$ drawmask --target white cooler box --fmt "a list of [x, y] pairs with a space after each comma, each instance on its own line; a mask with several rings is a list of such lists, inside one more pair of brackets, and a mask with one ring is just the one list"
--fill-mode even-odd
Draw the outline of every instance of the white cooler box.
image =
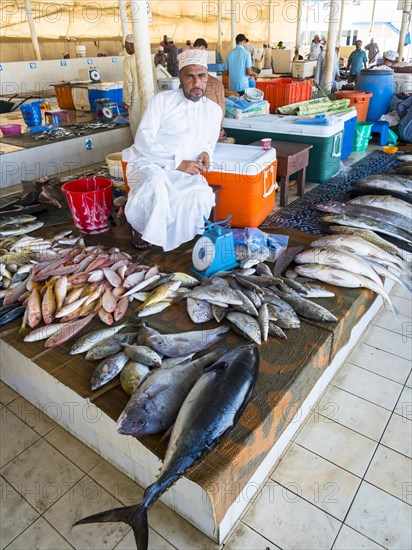
[[317, 60], [300, 60], [292, 62], [292, 78], [308, 78], [314, 76], [317, 63]]
[[249, 144], [264, 138], [270, 138], [277, 140], [308, 144], [313, 146], [309, 154], [309, 163], [306, 174], [306, 180], [319, 183], [325, 182], [339, 170], [343, 138], [344, 121], [332, 115], [327, 115], [330, 121], [330, 125], [302, 124], [296, 124], [297, 121], [312, 121], [314, 117], [303, 117], [288, 115], [266, 115], [253, 117], [243, 120], [224, 118], [223, 126], [228, 137], [233, 137], [238, 144]]

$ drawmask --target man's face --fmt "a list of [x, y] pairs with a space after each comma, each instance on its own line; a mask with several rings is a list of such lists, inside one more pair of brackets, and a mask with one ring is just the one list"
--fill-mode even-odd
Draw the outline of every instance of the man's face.
[[130, 55], [134, 54], [134, 44], [135, 43], [125, 42], [125, 48], [126, 52]]
[[189, 65], [184, 67], [180, 70], [179, 77], [185, 97], [190, 100], [197, 102], [202, 98], [206, 90], [208, 76], [207, 69], [200, 65]]
[[362, 46], [362, 41], [356, 41], [355, 45], [357, 50], [360, 50]]

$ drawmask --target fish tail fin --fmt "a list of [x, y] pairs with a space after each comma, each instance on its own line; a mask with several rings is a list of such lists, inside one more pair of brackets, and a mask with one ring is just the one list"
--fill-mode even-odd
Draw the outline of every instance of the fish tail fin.
[[131, 506], [107, 510], [84, 518], [74, 523], [74, 526], [91, 523], [110, 522], [122, 522], [131, 526], [133, 530], [138, 550], [147, 550], [148, 546], [148, 529], [147, 510], [146, 506], [140, 505]]

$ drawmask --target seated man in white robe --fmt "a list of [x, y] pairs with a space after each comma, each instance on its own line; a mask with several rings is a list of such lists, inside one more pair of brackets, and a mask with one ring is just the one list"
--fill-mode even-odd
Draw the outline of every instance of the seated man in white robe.
[[126, 217], [133, 230], [133, 242], [137, 248], [146, 248], [149, 244], [161, 246], [166, 251], [172, 250], [200, 233], [204, 224], [203, 217], [208, 218], [215, 203], [214, 194], [203, 175], [208, 169], [219, 136], [222, 113], [218, 105], [204, 96], [208, 78], [207, 67], [207, 51], [197, 50], [187, 50], [178, 55], [181, 89], [162, 92], [152, 97], [140, 123], [127, 167], [127, 178], [130, 189], [125, 210]]

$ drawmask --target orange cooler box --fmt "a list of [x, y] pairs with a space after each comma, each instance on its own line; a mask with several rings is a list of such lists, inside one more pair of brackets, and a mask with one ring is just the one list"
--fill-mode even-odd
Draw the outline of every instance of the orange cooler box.
[[216, 216], [220, 221], [232, 214], [232, 227], [258, 227], [263, 221], [273, 210], [275, 203], [276, 175], [277, 167], [276, 152], [274, 148], [264, 151], [262, 147], [231, 144], [217, 144], [210, 170], [205, 176], [209, 184], [222, 186], [216, 207]]

